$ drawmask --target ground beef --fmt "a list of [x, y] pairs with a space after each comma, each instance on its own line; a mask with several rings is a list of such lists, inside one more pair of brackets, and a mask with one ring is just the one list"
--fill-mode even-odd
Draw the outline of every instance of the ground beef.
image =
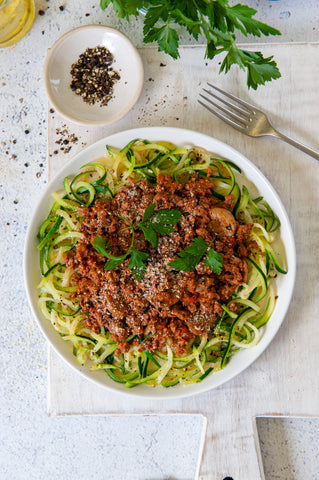
[[[133, 334], [137, 336], [134, 341], [139, 344], [141, 349], [152, 351], [163, 348], [168, 341], [177, 356], [183, 354], [192, 338], [211, 331], [222, 312], [222, 305], [229, 300], [235, 289], [247, 280], [247, 265], [245, 259], [250, 250], [249, 235], [252, 225], [239, 225], [230, 211], [233, 207], [233, 199], [230, 194], [222, 203], [212, 196], [213, 182], [209, 179], [192, 176], [183, 187], [168, 176], [160, 174], [156, 186], [145, 182], [134, 183], [124, 188], [110, 202], [96, 201], [93, 206], [78, 208], [84, 219], [81, 229], [85, 239], [79, 240], [75, 249], [66, 255], [66, 264], [74, 270], [73, 283], [78, 287], [73, 296], [80, 299], [82, 311], [87, 312], [85, 326], [99, 333], [101, 326], [105, 326], [118, 343], [118, 352], [126, 352], [130, 346], [125, 340]], [[121, 215], [134, 224], [141, 221], [145, 208], [156, 201], [155, 213], [161, 209], [178, 209], [183, 213], [172, 234], [159, 237], [158, 248], [154, 249], [144, 236], [140, 229], [135, 230], [134, 248], [148, 253], [147, 269], [141, 281], [137, 281], [128, 267], [129, 259], [125, 259], [118, 268], [105, 271], [104, 266], [107, 259], [93, 248], [92, 242], [96, 235], [102, 236], [111, 247], [111, 253], [116, 256], [124, 254], [130, 246], [131, 233], [126, 224], [117, 214]], [[167, 264], [175, 259], [178, 253], [189, 245], [195, 237], [201, 237], [223, 256], [222, 273], [218, 275], [205, 266], [202, 259], [193, 272], [176, 271]]]

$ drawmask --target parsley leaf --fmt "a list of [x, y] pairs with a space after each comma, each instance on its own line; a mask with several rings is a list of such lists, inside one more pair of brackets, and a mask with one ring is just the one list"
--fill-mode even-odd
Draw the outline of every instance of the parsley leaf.
[[238, 64], [240, 68], [244, 70], [247, 69], [247, 83], [248, 87], [252, 87], [253, 89], [257, 89], [258, 85], [263, 85], [266, 81], [270, 81], [272, 79], [280, 78], [281, 75], [276, 65], [275, 61], [273, 61], [273, 57], [264, 58], [261, 52], [251, 52], [239, 49], [234, 44], [229, 50], [222, 63], [220, 71], [225, 71], [226, 74], [233, 64]]
[[238, 4], [230, 6], [229, 0], [205, 0], [190, 1], [180, 0], [176, 1], [170, 0], [100, 0], [101, 9], [105, 9], [108, 5], [112, 4], [115, 11], [120, 17], [129, 20], [130, 15], [138, 16], [142, 7], [146, 8], [143, 31], [145, 43], [158, 42], [158, 49], [170, 55], [176, 60], [179, 56], [178, 48], [179, 36], [175, 27], [178, 26], [178, 33], [183, 28], [197, 40], [200, 34], [206, 38], [207, 44], [205, 58], [213, 59], [219, 54], [225, 55], [220, 72], [228, 72], [233, 65], [237, 65], [247, 72], [247, 86], [255, 89], [266, 82], [281, 76], [276, 64], [272, 56], [266, 58], [259, 52], [247, 52], [238, 48], [236, 44], [236, 31], [246, 36], [251, 35], [259, 37], [263, 35], [281, 35], [278, 30], [256, 19], [256, 10], [246, 5]]
[[158, 50], [163, 51], [167, 53], [175, 59], [179, 57], [178, 47], [178, 43], [179, 37], [175, 29], [171, 28], [168, 23], [161, 27], [154, 27], [150, 29], [143, 39], [144, 43], [150, 43], [157, 40], [158, 46]]
[[208, 267], [215, 273], [220, 274], [222, 270], [223, 257], [222, 255], [211, 248], [208, 249], [207, 255], [204, 261], [204, 265]]
[[106, 263], [104, 267], [105, 270], [111, 270], [116, 268], [122, 263], [123, 259], [116, 259], [118, 260], [113, 259], [109, 259]]
[[260, 37], [262, 33], [266, 36], [271, 35], [278, 35], [278, 30], [252, 18], [257, 12], [257, 11], [250, 7], [245, 5], [238, 4], [227, 9], [227, 18], [230, 19], [233, 26], [240, 30], [244, 35], [251, 34]]
[[199, 238], [194, 238], [190, 246], [186, 247], [185, 249], [178, 253], [178, 258], [170, 262], [168, 265], [172, 267], [177, 270], [190, 271], [194, 270], [196, 266], [200, 261], [203, 256], [207, 250], [208, 246], [206, 242], [202, 238], [198, 237]]
[[172, 226], [179, 222], [182, 214], [179, 210], [173, 209], [162, 209], [157, 212], [145, 225], [150, 228], [163, 235], [172, 233], [176, 230]]
[[138, 282], [140, 282], [144, 275], [147, 267], [145, 263], [144, 263], [146, 259], [150, 256], [146, 253], [141, 251], [138, 251], [133, 248], [132, 248], [130, 261], [129, 262], [128, 266], [132, 271], [133, 274]]
[[156, 232], [152, 229], [141, 224], [140, 227], [147, 241], [149, 241], [154, 248], [157, 248], [158, 244], [158, 236]]
[[167, 21], [168, 15], [168, 9], [167, 5], [160, 5], [156, 6], [153, 6], [149, 8], [146, 14], [144, 22], [144, 25], [143, 32], [145, 36], [153, 26], [156, 24], [158, 20], [162, 19], [163, 21]]
[[168, 23], [165, 27], [164, 34], [159, 38], [157, 40], [159, 48], [159, 51], [169, 52], [170, 56], [172, 56], [172, 58], [176, 59], [180, 56], [178, 50], [178, 45], [179, 37], [175, 29], [170, 27]]
[[105, 269], [108, 270], [112, 269], [117, 268], [124, 259], [128, 256], [132, 249], [134, 241], [134, 231], [132, 226], [130, 225], [132, 232], [132, 237], [131, 244], [129, 248], [126, 253], [120, 256], [115, 256], [110, 254], [111, 247], [108, 243], [106, 246], [106, 241], [104, 237], [97, 235], [93, 238], [92, 244], [96, 251], [102, 255], [107, 257], [109, 260], [105, 265]]
[[144, 0], [100, 0], [100, 6], [102, 10], [105, 10], [112, 2], [114, 11], [122, 18], [126, 18], [128, 21], [131, 14], [137, 16], [140, 8], [142, 8], [144, 4]]
[[108, 258], [112, 258], [111, 257], [109, 253], [110, 249], [109, 243], [107, 246], [106, 244], [106, 240], [102, 236], [98, 235], [97, 234], [93, 240], [92, 244], [95, 249], [99, 253], [102, 255], [107, 256]]
[[156, 203], [155, 202], [146, 207], [146, 208], [143, 215], [143, 222], [145, 222], [149, 220], [152, 216], [156, 207]]
[[179, 222], [182, 214], [179, 210], [173, 209], [162, 209], [153, 214], [156, 207], [156, 203], [154, 202], [145, 209], [143, 217], [142, 222], [138, 223], [137, 225], [143, 232], [146, 239], [151, 243], [154, 248], [157, 248], [158, 244], [158, 234], [164, 235], [169, 234], [175, 231], [172, 225], [174, 225]]
[[256, 90], [258, 85], [263, 84], [267, 81], [269, 81], [273, 78], [280, 78], [281, 75], [276, 65], [275, 61], [272, 61], [273, 57], [268, 57], [265, 60], [260, 52], [244, 52], [244, 56], [251, 58], [250, 62], [246, 61], [246, 65], [248, 70], [247, 77], [247, 84]]
[[213, 271], [219, 275], [222, 270], [223, 256], [210, 247], [201, 237], [195, 237], [190, 246], [186, 247], [185, 249], [178, 253], [178, 258], [167, 264], [177, 270], [184, 271], [193, 271], [201, 260], [203, 256], [207, 253], [207, 255], [204, 261], [204, 265], [208, 267]]
[[171, 15], [175, 22], [184, 25], [190, 34], [192, 34], [195, 39], [197, 40], [201, 30], [200, 29], [200, 22], [197, 16], [195, 11], [193, 15], [192, 16], [192, 12], [190, 12], [186, 15], [180, 10], [179, 9], [175, 9], [172, 13]]

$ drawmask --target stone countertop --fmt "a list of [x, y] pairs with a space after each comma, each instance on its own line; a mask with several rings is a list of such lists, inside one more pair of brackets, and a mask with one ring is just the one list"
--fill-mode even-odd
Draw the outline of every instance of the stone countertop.
[[[123, 480], [173, 478], [180, 480], [194, 478], [197, 447], [201, 433], [202, 421], [200, 417], [133, 417], [81, 417], [49, 418], [46, 413], [47, 345], [30, 312], [25, 295], [22, 269], [24, 239], [30, 215], [47, 180], [47, 103], [42, 80], [42, 67], [47, 50], [61, 34], [79, 25], [98, 23], [114, 26], [128, 35], [137, 46], [142, 45], [141, 20], [132, 20], [130, 25], [116, 17], [111, 9], [101, 12], [98, 1], [68, 0], [60, 2], [37, 0], [36, 5], [37, 14], [34, 25], [28, 35], [15, 46], [0, 50], [0, 156], [1, 170], [0, 193], [0, 221], [1, 229], [0, 286], [3, 300], [2, 305], [1, 365], [0, 394], [1, 402], [0, 465], [1, 479], [83, 479], [92, 476], [98, 479], [115, 479]], [[290, 1], [249, 0], [245, 2], [259, 11], [258, 18], [280, 29], [283, 35], [274, 40], [283, 42], [304, 42], [319, 41], [319, 4], [317, 0]], [[181, 41], [186, 44], [192, 41], [184, 36]], [[166, 458], [167, 469], [162, 469]]]

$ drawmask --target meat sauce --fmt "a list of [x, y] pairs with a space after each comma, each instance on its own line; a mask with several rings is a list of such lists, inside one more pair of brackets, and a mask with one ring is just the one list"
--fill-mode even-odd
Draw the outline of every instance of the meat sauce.
[[[79, 207], [79, 212], [84, 218], [81, 228], [84, 238], [78, 241], [75, 249], [66, 255], [66, 264], [75, 271], [72, 281], [77, 287], [74, 297], [80, 300], [82, 311], [88, 313], [84, 325], [98, 333], [104, 325], [118, 343], [117, 353], [129, 351], [130, 345], [126, 340], [132, 335], [137, 335], [133, 341], [142, 350], [147, 349], [151, 352], [162, 349], [168, 343], [178, 357], [186, 352], [189, 341], [196, 336], [212, 331], [217, 319], [222, 313], [222, 305], [228, 301], [236, 288], [247, 280], [247, 265], [245, 260], [252, 247], [249, 237], [252, 224], [239, 225], [231, 212], [234, 201], [232, 195], [227, 196], [222, 203], [212, 196], [213, 182], [208, 178], [199, 178], [194, 175], [182, 186], [174, 181], [171, 176], [159, 174], [156, 186], [142, 181], [126, 186], [110, 202], [96, 201], [92, 207]], [[119, 214], [134, 224], [142, 220], [145, 208], [156, 201], [155, 213], [161, 209], [177, 209], [182, 212], [181, 220], [175, 225], [175, 232], [164, 236], [160, 236], [157, 249], [153, 248], [139, 229], [135, 230], [134, 248], [149, 254], [146, 273], [139, 283], [128, 268], [129, 258], [125, 259], [115, 270], [104, 270], [106, 257], [98, 253], [91, 244], [97, 234], [102, 236], [111, 247], [111, 255], [118, 256], [124, 254], [129, 248], [131, 241], [131, 233], [126, 224], [118, 215]], [[200, 237], [223, 257], [222, 271], [219, 275], [210, 270], [201, 260], [192, 272], [177, 271], [168, 265], [196, 237]]]

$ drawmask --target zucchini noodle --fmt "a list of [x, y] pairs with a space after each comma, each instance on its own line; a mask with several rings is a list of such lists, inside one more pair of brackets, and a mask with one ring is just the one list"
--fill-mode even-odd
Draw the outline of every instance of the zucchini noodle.
[[[242, 184], [244, 180], [238, 167], [228, 160], [219, 158], [199, 147], [181, 148], [164, 141], [155, 143], [144, 140], [134, 139], [120, 150], [107, 145], [105, 155], [98, 162], [84, 165], [74, 178], [66, 178], [63, 184], [64, 190], [53, 194], [54, 202], [48, 216], [41, 225], [38, 233], [40, 262], [42, 279], [39, 285], [39, 307], [42, 313], [64, 340], [72, 344], [74, 355], [80, 364], [89, 363], [91, 371], [103, 369], [110, 378], [128, 388], [141, 384], [169, 387], [178, 384], [187, 385], [202, 381], [209, 375], [225, 367], [233, 355], [241, 350], [254, 347], [260, 340], [264, 327], [273, 313], [276, 303], [275, 276], [286, 273], [285, 267], [280, 264], [273, 247], [274, 242], [279, 239], [279, 220], [262, 197], [253, 198], [247, 187]], [[102, 326], [98, 334], [85, 326], [86, 313], [81, 311], [80, 302], [72, 295], [78, 289], [72, 282], [73, 270], [66, 266], [64, 259], [65, 254], [75, 247], [77, 242], [83, 235], [80, 230], [83, 219], [78, 211], [78, 207], [92, 205], [98, 199], [109, 201], [125, 186], [130, 185], [129, 177], [136, 181], [145, 180], [155, 185], [159, 173], [171, 175], [176, 182], [184, 184], [191, 175], [212, 179], [212, 193], [217, 202], [225, 200], [225, 196], [232, 195], [234, 200], [233, 215], [240, 224], [253, 223], [249, 238], [257, 245], [247, 259], [248, 274], [246, 282], [237, 288], [230, 299], [223, 306], [223, 313], [217, 320], [213, 329], [208, 334], [195, 336], [189, 343], [187, 353], [177, 357], [167, 341], [165, 349], [151, 353], [147, 350], [140, 351], [139, 346], [131, 343], [136, 334], [126, 339], [130, 346], [128, 352], [117, 354], [117, 343], [108, 330]], [[236, 303], [236, 310], [230, 307]]]

